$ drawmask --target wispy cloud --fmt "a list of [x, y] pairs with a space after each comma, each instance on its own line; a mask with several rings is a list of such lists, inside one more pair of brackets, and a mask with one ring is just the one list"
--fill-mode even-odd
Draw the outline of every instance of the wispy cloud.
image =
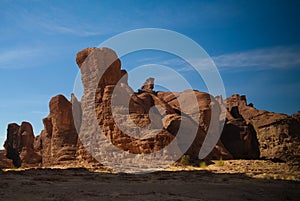
[[61, 34], [67, 34], [84, 37], [98, 35], [102, 34], [101, 33], [96, 31], [88, 31], [86, 27], [82, 27], [84, 26], [78, 24], [76, 27], [74, 26], [56, 22], [52, 20], [35, 17], [33, 17], [32, 20], [34, 20], [36, 24], [37, 25], [44, 29], [42, 30], [48, 33]]
[[27, 63], [28, 65], [28, 61], [31, 61], [35, 59], [39, 55], [40, 51], [39, 49], [35, 48], [24, 48], [22, 49], [16, 49], [10, 50], [0, 51], [0, 69], [18, 69], [26, 67], [29, 67], [24, 65]]
[[[271, 69], [278, 68], [285, 68], [300, 67], [300, 46], [281, 46], [283, 47], [278, 47], [264, 48], [231, 53], [215, 56], [205, 59], [200, 59], [192, 60], [197, 66], [198, 68], [203, 69], [209, 70], [207, 66], [210, 66], [212, 61], [214, 62], [219, 70], [248, 70], [246, 71], [253, 70]], [[163, 61], [161, 63], [168, 66], [176, 68], [177, 71], [182, 72], [190, 72], [196, 70], [182, 59], [176, 58]]]
[[195, 70], [190, 66], [184, 66], [186, 67], [182, 67], [176, 70], [179, 72], [189, 72]]
[[293, 67], [300, 66], [300, 47], [296, 46], [289, 47], [277, 47], [257, 49], [240, 52], [232, 53], [216, 56], [212, 58], [218, 67], [222, 69], [223, 68], [229, 69], [236, 68], [243, 70], [242, 68], [250, 70], [268, 69], [277, 68], [288, 68]]
[[38, 115], [45, 115], [48, 113], [44, 111], [32, 111], [31, 114]]
[[213, 62], [211, 58], [203, 58], [197, 59], [199, 58], [193, 59], [189, 59], [185, 60], [184, 58], [177, 57], [173, 58], [155, 57], [151, 57], [153, 58], [143, 58], [135, 61], [140, 65], [143, 65], [152, 63], [153, 64], [157, 64], [162, 65], [167, 67], [172, 68], [179, 72], [188, 72], [196, 70], [190, 65], [192, 64], [196, 66], [198, 68], [196, 69], [206, 70], [210, 70], [210, 66], [213, 65]]
[[46, 3], [47, 8], [48, 12], [46, 13], [41, 11], [45, 6], [38, 7], [34, 9], [29, 11], [28, 9], [23, 8], [19, 6], [14, 6], [15, 11], [16, 9], [16, 14], [6, 13], [6, 15], [9, 19], [25, 29], [32, 30], [49, 34], [57, 34], [70, 35], [84, 37], [104, 34], [99, 29], [90, 26], [91, 22], [89, 21], [84, 21], [76, 15], [72, 13], [65, 9], [51, 5]]

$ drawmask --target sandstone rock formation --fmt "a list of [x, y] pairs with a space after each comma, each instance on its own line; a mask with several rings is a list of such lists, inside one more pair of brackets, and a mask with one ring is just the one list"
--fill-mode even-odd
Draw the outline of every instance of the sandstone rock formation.
[[[199, 153], [202, 144], [205, 136], [208, 131], [209, 126], [211, 121], [218, 122], [220, 118], [217, 113], [216, 117], [212, 117], [212, 107], [218, 107], [218, 101], [212, 96], [207, 93], [194, 90], [193, 92], [197, 100], [197, 104], [186, 104], [185, 107], [184, 114], [180, 108], [180, 104], [177, 100], [183, 100], [189, 103], [191, 102], [190, 97], [185, 97], [185, 93], [189, 91], [172, 93], [170, 92], [158, 92], [157, 95], [158, 97], [170, 105], [170, 107], [179, 113], [181, 113], [190, 117], [199, 124], [199, 129], [205, 134], [200, 138], [201, 135], [197, 135], [196, 141], [198, 141], [197, 145], [193, 143], [192, 147], [195, 146], [195, 150], [194, 154]], [[210, 154], [207, 158], [212, 159], [221, 159], [219, 158], [228, 159], [232, 159], [233, 157], [231, 153], [226, 149], [220, 140], [219, 140], [217, 144]], [[213, 132], [218, 133], [220, 128], [216, 126], [212, 126]]]
[[7, 130], [7, 137], [4, 145], [6, 152], [6, 156], [7, 158], [12, 160], [14, 165], [17, 167], [21, 167], [21, 163], [19, 155], [19, 148], [18, 144], [20, 143], [19, 141], [21, 140], [19, 136], [18, 137], [18, 133], [20, 126], [16, 124], [9, 124]]
[[230, 111], [227, 112], [227, 118], [223, 130], [221, 137], [222, 142], [227, 149], [233, 156], [236, 159], [258, 159], [260, 156], [259, 144], [257, 138], [256, 132], [254, 128], [250, 123], [245, 121], [243, 117], [240, 115], [237, 107], [232, 107]]
[[6, 157], [12, 160], [15, 167], [20, 167], [21, 165], [25, 166], [29, 166], [39, 164], [41, 161], [41, 157], [35, 152], [33, 142], [34, 144], [34, 138], [33, 129], [30, 123], [26, 122], [22, 122], [21, 126], [20, 126], [16, 124], [10, 124], [8, 125], [7, 134], [7, 138], [4, 146], [6, 150]]
[[[76, 61], [80, 69], [84, 93], [83, 97], [77, 97], [72, 93], [70, 102], [62, 95], [58, 95], [52, 98], [49, 104], [50, 114], [43, 119], [44, 129], [41, 134], [34, 138], [32, 127], [28, 122], [23, 122], [20, 126], [16, 124], [9, 124], [5, 146], [5, 156], [13, 161], [14, 166], [41, 166], [48, 167], [57, 165], [76, 166], [100, 165], [100, 163], [107, 161], [119, 162], [115, 150], [121, 150], [125, 153], [144, 156], [159, 153], [163, 156], [160, 160], [170, 160], [160, 151], [175, 142], [176, 148], [170, 151], [178, 151], [179, 155], [189, 155], [192, 161], [197, 161], [200, 149], [209, 130], [214, 133], [221, 132], [222, 124], [220, 117], [223, 101], [221, 97], [213, 97], [207, 93], [194, 90], [188, 90], [181, 92], [154, 92], [154, 78], [147, 79], [139, 91], [135, 93], [127, 84], [128, 75], [126, 71], [121, 69], [121, 62], [113, 50], [106, 48], [87, 48], [77, 54]], [[247, 105], [246, 96], [233, 95], [226, 100], [227, 106], [226, 122], [220, 139], [206, 159], [257, 159], [261, 157], [272, 159], [289, 160], [296, 160], [300, 158], [299, 149], [300, 113], [290, 116], [255, 109], [252, 104]], [[0, 152], [0, 165], [9, 166], [9, 161], [1, 158], [4, 152]], [[194, 137], [190, 140], [189, 133], [195, 133]], [[104, 153], [100, 151], [104, 149], [110, 151]]]
[[154, 78], [148, 78], [145, 82], [140, 91], [142, 92], [143, 91], [149, 92], [153, 92], [154, 86]]
[[235, 94], [230, 97], [226, 100], [229, 112], [234, 109], [239, 112], [241, 116], [248, 124], [252, 124], [257, 134], [258, 142], [259, 142], [260, 154], [261, 158], [276, 159], [286, 161], [300, 161], [300, 128], [299, 113], [294, 115], [290, 116], [283, 114], [278, 114], [270, 112], [263, 110], [258, 110], [252, 106], [254, 104], [247, 104], [246, 97]]
[[93, 47], [95, 48], [87, 48], [77, 53], [76, 58], [76, 62], [79, 67], [81, 67], [82, 64], [91, 52], [95, 50], [97, 48]]
[[4, 168], [13, 168], [14, 166], [12, 162], [12, 160], [8, 159], [6, 156], [6, 151], [4, 150], [0, 150], [0, 171], [1, 173], [1, 169]]
[[44, 129], [40, 135], [36, 139], [35, 149], [39, 151], [41, 155], [43, 160], [42, 162], [44, 166], [51, 165], [59, 164], [65, 161], [71, 161], [76, 159], [77, 144], [78, 136], [74, 124], [73, 116], [72, 111], [72, 105], [65, 97], [61, 95], [57, 95], [51, 99], [49, 104], [50, 112], [49, 116], [43, 119]]
[[[95, 103], [95, 108], [97, 120], [102, 132], [113, 145], [121, 150], [134, 154], [150, 154], [158, 151], [170, 144], [177, 134], [179, 129], [179, 125], [186, 125], [183, 129], [187, 134], [181, 138], [178, 148], [185, 154], [190, 155], [191, 159], [197, 159], [199, 151], [204, 140], [211, 116], [210, 111], [212, 107], [218, 107], [217, 101], [212, 97], [206, 93], [202, 93], [197, 91], [187, 91], [180, 93], [165, 93], [161, 92], [157, 93], [153, 93], [154, 82], [154, 78], [149, 78], [137, 93], [133, 93], [133, 91], [127, 84], [127, 76], [126, 71], [121, 70], [121, 63], [117, 56], [112, 50], [105, 48], [99, 48], [92, 51], [89, 49], [82, 50], [77, 56], [88, 55], [82, 64], [81, 59], [77, 59], [81, 72], [84, 89], [84, 95], [81, 103], [83, 108], [88, 108]], [[96, 128], [90, 128], [91, 117], [94, 112], [83, 109], [82, 120], [80, 131], [83, 135], [79, 137], [87, 144], [97, 141], [104, 141], [104, 139], [92, 139]], [[228, 158], [232, 158], [231, 154], [223, 146], [220, 141], [209, 157], [217, 159], [221, 157]], [[195, 140], [191, 142], [191, 146], [184, 149], [188, 143], [188, 134], [196, 132]], [[176, 100], [182, 99], [184, 103], [189, 108], [184, 112]], [[152, 130], [143, 134], [145, 136], [137, 136], [127, 135], [134, 133], [140, 135], [143, 133], [140, 128], [146, 128], [148, 127]], [[196, 102], [192, 105], [191, 97], [196, 97]], [[195, 118], [199, 114], [198, 110], [200, 110], [200, 118]], [[217, 131], [219, 131], [219, 127], [216, 127]], [[216, 114], [218, 122], [219, 117]], [[194, 131], [190, 130], [195, 127]], [[194, 110], [196, 106], [197, 110]], [[153, 136], [156, 131], [157, 133]]]

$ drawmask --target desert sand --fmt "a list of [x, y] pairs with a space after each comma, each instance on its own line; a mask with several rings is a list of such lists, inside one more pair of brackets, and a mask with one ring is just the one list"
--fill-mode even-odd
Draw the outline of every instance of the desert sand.
[[114, 173], [103, 167], [99, 169], [69, 168], [60, 167], [43, 169], [4, 169], [0, 175], [0, 200], [35, 201], [42, 201], [46, 200], [60, 201], [83, 200], [81, 201], [104, 200], [163, 200], [174, 201], [197, 200], [201, 201], [220, 200], [228, 201], [253, 200], [299, 200], [300, 194], [300, 180], [299, 167], [289, 165], [285, 163], [276, 163], [271, 161], [257, 160], [231, 160], [227, 161], [212, 161], [215, 163], [206, 167], [178, 166], [173, 166], [165, 170], [144, 174], [136, 174]]

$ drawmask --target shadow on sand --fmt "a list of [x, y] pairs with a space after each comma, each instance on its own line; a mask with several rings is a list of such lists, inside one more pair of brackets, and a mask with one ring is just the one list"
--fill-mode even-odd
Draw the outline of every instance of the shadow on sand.
[[171, 200], [175, 201], [186, 200], [276, 200], [297, 200], [300, 196], [300, 182], [264, 179], [257, 179], [251, 178], [243, 174], [218, 174], [207, 171], [163, 171], [144, 174], [133, 174], [96, 172], [92, 172], [83, 168], [71, 168], [69, 169], [43, 169], [13, 170], [0, 173], [0, 196], [1, 200], [66, 200], [150, 200]]

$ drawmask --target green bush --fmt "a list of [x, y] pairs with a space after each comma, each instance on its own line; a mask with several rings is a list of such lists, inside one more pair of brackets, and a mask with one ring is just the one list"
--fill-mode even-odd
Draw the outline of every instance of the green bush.
[[200, 162], [199, 167], [202, 168], [206, 168], [207, 166], [206, 162], [205, 161], [201, 161], [203, 162]]
[[220, 157], [219, 161], [215, 164], [218, 166], [223, 166], [224, 164], [223, 159], [222, 161], [222, 157]]
[[183, 155], [181, 158], [179, 163], [182, 165], [190, 165], [190, 156], [188, 155]]

